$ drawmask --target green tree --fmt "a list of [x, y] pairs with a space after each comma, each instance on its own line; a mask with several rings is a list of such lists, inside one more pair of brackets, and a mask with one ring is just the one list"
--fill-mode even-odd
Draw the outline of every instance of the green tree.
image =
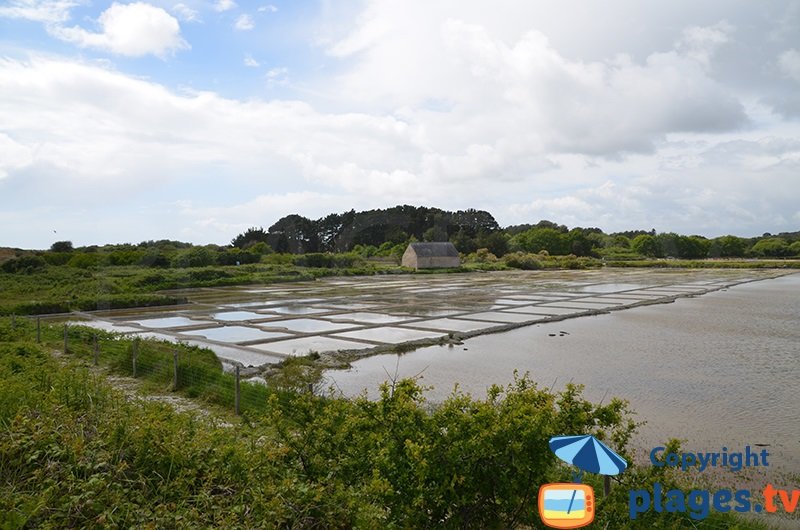
[[73, 245], [71, 241], [57, 241], [51, 245], [50, 250], [52, 252], [71, 252], [74, 250]]
[[508, 237], [502, 231], [494, 231], [490, 232], [481, 230], [475, 240], [476, 246], [479, 248], [486, 248], [493, 254], [498, 257], [501, 257], [508, 252]]
[[630, 249], [631, 247], [631, 240], [624, 235], [618, 235], [613, 238], [612, 246], [615, 247]]
[[710, 241], [703, 237], [699, 236], [679, 236], [677, 240], [678, 252], [678, 257], [686, 259], [702, 259], [707, 257], [711, 243]]
[[592, 251], [592, 243], [582, 229], [578, 228], [574, 228], [562, 237], [569, 253], [579, 256], [589, 256]]
[[231, 241], [231, 245], [238, 248], [243, 249], [247, 248], [255, 244], [260, 242], [265, 244], [269, 244], [269, 233], [261, 227], [250, 227], [245, 232], [238, 235]]
[[465, 254], [470, 254], [476, 251], [478, 247], [476, 241], [468, 235], [464, 229], [462, 228], [451, 237], [450, 240], [459, 252]]
[[731, 235], [727, 235], [712, 239], [708, 254], [711, 257], [744, 257], [748, 245], [747, 240], [742, 238]]
[[787, 243], [784, 239], [776, 237], [763, 239], [755, 243], [751, 249], [751, 253], [756, 256], [771, 257], [782, 257], [791, 255], [791, 252]]
[[660, 251], [659, 245], [654, 236], [644, 234], [635, 237], [631, 242], [631, 249], [638, 254], [649, 257], [655, 257], [659, 255]]
[[568, 253], [568, 245], [566, 239], [559, 230], [552, 228], [533, 228], [514, 237], [520, 250], [535, 253], [545, 250], [551, 255], [562, 255]]

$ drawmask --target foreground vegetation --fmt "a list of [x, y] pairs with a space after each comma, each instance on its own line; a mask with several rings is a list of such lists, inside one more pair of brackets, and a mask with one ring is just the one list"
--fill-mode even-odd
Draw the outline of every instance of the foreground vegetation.
[[[0, 502], [0, 528], [127, 527], [178, 528], [201, 527], [240, 528], [540, 528], [535, 501], [539, 484], [570, 479], [571, 470], [560, 464], [546, 446], [551, 435], [592, 433], [606, 440], [630, 460], [628, 443], [635, 428], [626, 404], [618, 399], [601, 406], [583, 400], [580, 387], [571, 385], [561, 392], [540, 389], [524, 376], [506, 388], [495, 387], [484, 401], [457, 393], [437, 407], [424, 402], [419, 384], [406, 379], [384, 387], [378, 401], [317, 397], [311, 394], [263, 388], [257, 408], [249, 410], [243, 419], [223, 426], [152, 401], [128, 401], [85, 365], [86, 351], [78, 335], [70, 354], [55, 359], [45, 346], [28, 340], [31, 330], [28, 324], [2, 319], [0, 326]], [[597, 501], [597, 527], [629, 528], [627, 490], [657, 481], [672, 487], [674, 479], [659, 468], [631, 468], [621, 476], [610, 497]], [[657, 528], [753, 528], [727, 516], [715, 515], [700, 523], [683, 516], [644, 513], [636, 524]], [[116, 371], [131, 342], [117, 339], [117, 353], [102, 358]], [[213, 362], [197, 350], [196, 367]], [[45, 331], [45, 343], [56, 338], [56, 330]]]

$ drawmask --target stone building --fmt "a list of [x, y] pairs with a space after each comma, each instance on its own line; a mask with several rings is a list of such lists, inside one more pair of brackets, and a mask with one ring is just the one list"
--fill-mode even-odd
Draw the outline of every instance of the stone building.
[[452, 268], [460, 266], [460, 259], [458, 251], [452, 243], [448, 242], [427, 242], [423, 243], [410, 243], [402, 257], [402, 266], [416, 269], [433, 268]]

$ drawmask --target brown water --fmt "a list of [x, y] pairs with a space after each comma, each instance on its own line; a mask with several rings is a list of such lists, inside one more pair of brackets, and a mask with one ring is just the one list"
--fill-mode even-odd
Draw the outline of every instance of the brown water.
[[700, 451], [743, 450], [746, 445], [768, 444], [771, 468], [800, 475], [800, 274], [736, 286], [726, 290], [662, 305], [641, 307], [609, 314], [536, 325], [507, 332], [476, 337], [457, 347], [433, 346], [402, 355], [381, 355], [360, 360], [348, 371], [332, 371], [325, 374], [347, 395], [356, 395], [366, 388], [372, 397], [388, 375], [411, 376], [421, 373], [422, 383], [435, 387], [426, 394], [433, 401], [445, 399], [457, 382], [462, 390], [482, 397], [490, 384], [511, 382], [514, 370], [527, 371], [540, 385], [560, 389], [569, 381], [586, 385], [585, 396], [596, 401], [618, 396], [629, 400], [639, 420], [648, 420], [637, 441], [641, 447], [652, 447], [658, 442], [672, 437], [684, 439], [685, 450]]

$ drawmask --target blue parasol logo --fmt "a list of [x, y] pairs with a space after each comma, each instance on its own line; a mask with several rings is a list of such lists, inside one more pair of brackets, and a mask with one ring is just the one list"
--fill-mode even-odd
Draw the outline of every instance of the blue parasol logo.
[[576, 436], [557, 436], [550, 439], [549, 446], [558, 458], [577, 467], [582, 471], [605, 475], [617, 475], [627, 468], [627, 462], [607, 446], [591, 435], [580, 435]]

